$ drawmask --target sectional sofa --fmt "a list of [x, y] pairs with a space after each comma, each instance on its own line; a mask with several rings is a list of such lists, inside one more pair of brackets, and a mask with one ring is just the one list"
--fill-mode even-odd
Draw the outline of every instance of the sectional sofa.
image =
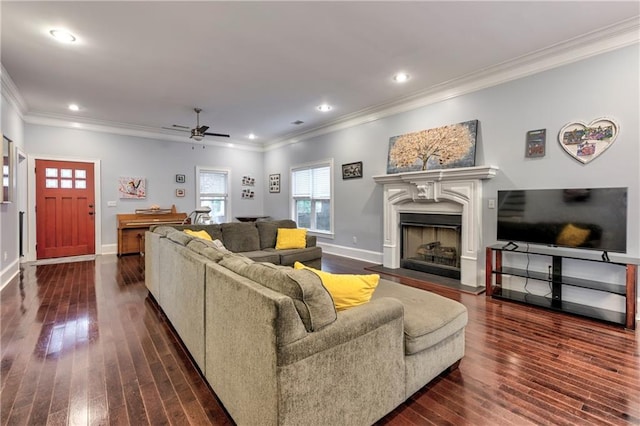
[[467, 321], [467, 310], [462, 304], [435, 294], [381, 279], [370, 302], [337, 313], [331, 297], [315, 272], [264, 262], [257, 262], [243, 255], [216, 248], [212, 242], [193, 237], [177, 229], [158, 227], [146, 234], [145, 280], [151, 296], [170, 322], [203, 375], [234, 421], [240, 425], [369, 425], [383, 417], [442, 372], [455, 368], [464, 354], [464, 332]]

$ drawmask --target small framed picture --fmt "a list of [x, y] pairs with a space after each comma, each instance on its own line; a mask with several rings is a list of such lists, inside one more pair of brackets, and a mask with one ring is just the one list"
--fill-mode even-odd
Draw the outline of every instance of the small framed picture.
[[358, 161], [360, 162], [355, 162], [342, 165], [342, 175], [343, 179], [362, 178], [363, 176], [363, 165], [362, 161]]
[[528, 158], [545, 157], [546, 132], [546, 128], [537, 130], [528, 131], [526, 137], [525, 157]]
[[279, 193], [280, 191], [280, 174], [270, 174], [269, 177], [269, 192], [272, 193]]
[[185, 183], [185, 175], [183, 174], [176, 174], [175, 179], [176, 179], [176, 183]]
[[179, 188], [177, 189], [176, 190], [176, 197], [184, 197], [185, 195], [185, 189], [183, 188]]

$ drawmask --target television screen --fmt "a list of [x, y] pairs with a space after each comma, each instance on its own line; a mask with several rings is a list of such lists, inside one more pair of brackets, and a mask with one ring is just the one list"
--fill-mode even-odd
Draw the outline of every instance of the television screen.
[[577, 188], [575, 189], [543, 189], [498, 191], [498, 205], [497, 240], [512, 242], [522, 242], [555, 246], [581, 248], [626, 253], [627, 217], [627, 188]]

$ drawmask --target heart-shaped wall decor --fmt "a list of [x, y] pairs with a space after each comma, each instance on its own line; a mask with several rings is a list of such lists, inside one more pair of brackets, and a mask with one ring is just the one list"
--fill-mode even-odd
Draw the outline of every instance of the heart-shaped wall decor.
[[586, 164], [598, 157], [611, 146], [617, 137], [619, 130], [618, 124], [610, 118], [601, 118], [593, 120], [589, 123], [579, 122], [574, 122], [566, 124], [560, 131], [558, 137], [560, 144], [565, 151], [574, 158], [582, 163]]

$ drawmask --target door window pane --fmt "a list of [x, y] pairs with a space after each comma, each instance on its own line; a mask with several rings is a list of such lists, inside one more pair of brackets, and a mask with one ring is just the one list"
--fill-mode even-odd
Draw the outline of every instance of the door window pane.
[[56, 168], [45, 168], [45, 176], [50, 178], [57, 177], [58, 175], [58, 169]]
[[76, 180], [75, 183], [75, 188], [78, 189], [86, 189], [86, 181], [84, 180]]
[[66, 189], [74, 188], [73, 187], [73, 181], [70, 179], [61, 179], [60, 184], [62, 185], [59, 187]]
[[63, 178], [72, 178], [73, 176], [73, 170], [71, 169], [61, 169], [60, 172], [60, 176]]
[[80, 169], [76, 169], [75, 172], [75, 178], [78, 179], [86, 179], [86, 170]]
[[58, 188], [58, 179], [46, 179], [45, 186], [47, 188]]

